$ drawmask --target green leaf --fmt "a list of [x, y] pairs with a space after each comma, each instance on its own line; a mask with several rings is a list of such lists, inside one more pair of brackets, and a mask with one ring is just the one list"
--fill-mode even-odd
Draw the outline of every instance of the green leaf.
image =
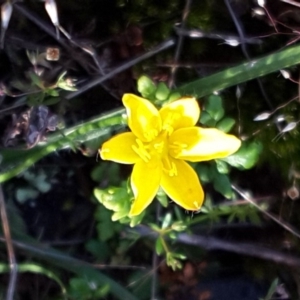
[[157, 255], [161, 255], [164, 251], [162, 239], [163, 238], [159, 236], [156, 241], [155, 246], [155, 248]]
[[216, 128], [217, 128], [222, 131], [226, 133], [230, 131], [234, 125], [235, 124], [235, 120], [232, 118], [226, 117], [224, 118], [217, 123]]
[[213, 185], [215, 189], [225, 197], [228, 199], [231, 199], [233, 195], [233, 191], [232, 190], [230, 181], [228, 176], [224, 174], [216, 173], [214, 177], [214, 181]]
[[129, 210], [129, 209], [124, 208], [124, 209], [114, 212], [111, 218], [113, 222], [114, 221], [117, 221], [123, 218], [128, 216]]
[[215, 160], [217, 169], [219, 173], [224, 174], [228, 174], [229, 170], [229, 166], [228, 165], [225, 161], [219, 160]]
[[137, 82], [137, 88], [140, 93], [142, 96], [143, 97], [148, 99], [152, 99], [154, 94], [155, 94], [156, 88], [156, 87], [153, 81], [148, 77], [144, 75], [139, 78]]
[[99, 206], [96, 212], [95, 217], [98, 223], [96, 227], [98, 234], [98, 238], [102, 241], [106, 241], [113, 237], [115, 233], [115, 226], [112, 220], [111, 219], [111, 212], [108, 210], [106, 210]]
[[168, 228], [170, 226], [172, 219], [172, 215], [171, 213], [167, 213], [164, 217], [161, 228], [164, 229]]
[[202, 111], [200, 115], [200, 119], [199, 122], [204, 125], [211, 127], [214, 127], [216, 122], [215, 121], [209, 113], [205, 111]]
[[49, 95], [53, 97], [58, 97], [59, 96], [59, 92], [56, 90], [52, 88], [53, 89], [48, 88], [50, 89], [46, 89], [44, 92]]
[[103, 299], [103, 297], [108, 295], [109, 289], [110, 291], [109, 285], [105, 284], [106, 285], [99, 285], [95, 282], [92, 280], [88, 280], [85, 278], [78, 277], [80, 278], [72, 278], [70, 281], [70, 285], [69, 292], [71, 295], [73, 300], [74, 299], [78, 300], [85, 299], [89, 300], [96, 299]]
[[171, 93], [168, 98], [168, 102], [170, 102], [180, 99], [182, 97], [180, 93], [176, 92], [171, 92]]
[[171, 252], [168, 252], [166, 256], [166, 259], [167, 265], [171, 267], [173, 271], [177, 270], [182, 268], [182, 262], [176, 258], [176, 254]]
[[206, 100], [205, 105], [205, 110], [215, 121], [219, 121], [224, 115], [224, 111], [221, 97], [216, 95], [212, 95]]
[[60, 102], [61, 100], [61, 98], [59, 97], [50, 97], [48, 98], [44, 100], [43, 99], [43, 104], [48, 106], [53, 105]]
[[94, 239], [90, 239], [85, 245], [86, 250], [90, 252], [98, 261], [105, 261], [110, 258], [111, 253], [107, 242], [105, 241], [98, 240]]
[[146, 213], [146, 210], [145, 210], [140, 214], [131, 218], [130, 221], [130, 227], [134, 227], [139, 224], [140, 224]]
[[262, 151], [262, 144], [259, 142], [257, 142], [253, 141], [255, 142], [243, 143], [242, 145], [238, 151], [232, 155], [227, 157], [223, 159], [222, 160], [226, 162], [230, 165], [237, 168], [242, 170], [245, 169], [249, 169], [253, 167], [257, 162], [259, 158], [259, 156]]
[[200, 178], [201, 181], [204, 182], [210, 182], [212, 180], [213, 176], [214, 175], [210, 165], [203, 163], [199, 163], [198, 165], [197, 163], [196, 169], [197, 173]]
[[182, 221], [178, 221], [174, 222], [171, 226], [172, 230], [179, 232], [183, 231], [187, 229], [187, 225]]
[[33, 84], [37, 86], [42, 89], [44, 89], [43, 83], [41, 78], [33, 72], [28, 72], [28, 74]]
[[162, 101], [168, 98], [168, 97], [170, 93], [170, 91], [166, 84], [163, 82], [159, 82], [157, 86], [157, 88], [155, 94], [155, 98], [158, 100]]
[[157, 193], [156, 197], [160, 203], [163, 207], [167, 207], [168, 205], [168, 201], [169, 203], [168, 197], [167, 197], [165, 192], [160, 188], [159, 189]]
[[198, 80], [186, 84], [175, 90], [184, 95], [193, 95], [198, 98], [211, 94], [215, 91], [223, 90], [228, 87], [236, 85], [240, 83], [248, 81], [291, 66], [296, 65], [300, 63], [300, 47], [298, 44], [297, 46], [286, 48], [273, 54], [268, 55], [262, 58], [253, 60], [225, 70]]

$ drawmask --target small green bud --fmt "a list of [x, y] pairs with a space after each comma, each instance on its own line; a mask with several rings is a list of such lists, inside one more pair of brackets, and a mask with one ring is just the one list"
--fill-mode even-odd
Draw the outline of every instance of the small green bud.
[[155, 98], [158, 100], [162, 101], [167, 99], [170, 93], [170, 91], [166, 84], [164, 82], [160, 82], [157, 86], [156, 92], [155, 94]]
[[156, 87], [153, 81], [148, 77], [144, 75], [140, 77], [137, 82], [137, 88], [140, 93], [142, 96], [143, 97], [149, 99], [150, 97], [151, 99], [154, 94], [156, 90]]

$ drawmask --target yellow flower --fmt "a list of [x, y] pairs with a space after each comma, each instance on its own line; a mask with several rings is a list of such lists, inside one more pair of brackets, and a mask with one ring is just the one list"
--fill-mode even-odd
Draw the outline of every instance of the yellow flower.
[[198, 210], [203, 202], [204, 194], [196, 172], [185, 160], [192, 162], [203, 161], [227, 157], [237, 151], [241, 144], [240, 140], [234, 136], [226, 134], [214, 128], [209, 129], [205, 128], [195, 127], [200, 115], [200, 111], [196, 98], [184, 98], [173, 102], [164, 106], [158, 111], [150, 101], [132, 94], [125, 94], [122, 100], [128, 114], [128, 124], [132, 132], [118, 134], [103, 144], [100, 154], [103, 160], [109, 160], [125, 164], [134, 164], [131, 180], [131, 185], [135, 198], [130, 211], [129, 216], [139, 215], [152, 201], [160, 186], [172, 200], [187, 210]]

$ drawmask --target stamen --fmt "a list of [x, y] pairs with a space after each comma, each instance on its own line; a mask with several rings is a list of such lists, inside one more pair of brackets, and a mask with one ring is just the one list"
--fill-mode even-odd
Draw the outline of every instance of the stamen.
[[182, 117], [178, 112], [172, 111], [174, 112], [169, 112], [167, 116], [164, 120], [163, 130], [167, 132], [168, 136], [169, 136], [173, 133], [174, 129], [173, 127], [174, 123]]
[[158, 135], [158, 131], [156, 129], [152, 129], [148, 131], [143, 134], [145, 138], [147, 141], [151, 141], [155, 139]]
[[175, 163], [170, 161], [170, 160], [167, 156], [165, 157], [164, 157], [162, 161], [163, 165], [163, 171], [165, 171], [169, 176], [174, 177], [172, 176], [177, 176], [178, 173], [177, 170]]
[[163, 131], [165, 131], [169, 137], [173, 132], [174, 130], [173, 127], [169, 124], [165, 124], [163, 127]]
[[147, 148], [143, 143], [143, 142], [138, 139], [136, 139], [136, 142], [138, 146], [134, 145], [132, 145], [132, 149], [142, 158], [143, 162], [144, 160], [147, 164], [150, 161], [151, 157], [150, 153], [148, 152]]
[[169, 145], [169, 149], [171, 150], [174, 155], [176, 155], [180, 153], [183, 149], [187, 149], [189, 145], [182, 143], [176, 141]]
[[171, 146], [172, 146], [172, 145], [181, 147], [182, 149], [187, 148], [188, 145], [181, 142], [175, 141], [174, 141]]

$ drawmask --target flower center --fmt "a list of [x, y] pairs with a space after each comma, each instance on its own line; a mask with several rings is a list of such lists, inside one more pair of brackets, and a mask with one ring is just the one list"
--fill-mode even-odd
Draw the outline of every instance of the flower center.
[[163, 171], [168, 172], [169, 176], [173, 176], [177, 175], [177, 170], [175, 165], [170, 159], [169, 154], [168, 135], [169, 137], [168, 131], [163, 130], [159, 135], [150, 142], [143, 142], [139, 139], [136, 139], [136, 143], [132, 145], [132, 149], [139, 155], [144, 162], [149, 163], [153, 160], [154, 162], [161, 161], [162, 163]]

